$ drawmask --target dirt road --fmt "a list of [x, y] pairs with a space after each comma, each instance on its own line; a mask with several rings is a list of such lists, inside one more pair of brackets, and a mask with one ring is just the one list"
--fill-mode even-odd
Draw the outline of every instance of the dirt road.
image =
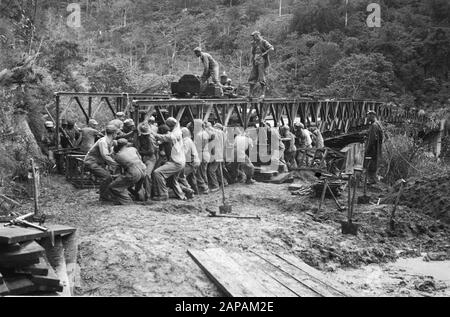
[[[278, 185], [259, 183], [252, 185], [237, 184], [225, 188], [234, 212], [244, 215], [259, 215], [262, 220], [210, 218], [204, 208], [216, 210], [221, 203], [221, 192], [195, 198], [186, 202], [174, 200], [155, 203], [151, 205], [109, 206], [101, 205], [94, 190], [76, 190], [62, 178], [55, 177], [49, 182], [45, 183], [42, 198], [42, 210], [49, 216], [49, 222], [72, 225], [79, 228], [79, 252], [80, 280], [75, 294], [83, 296], [221, 296], [220, 292], [185, 252], [189, 249], [201, 249], [211, 247], [221, 247], [228, 250], [243, 251], [250, 249], [292, 254], [318, 269], [369, 296], [398, 296], [413, 295], [440, 296], [449, 295], [450, 285], [422, 290], [414, 282], [424, 274], [411, 274], [407, 272], [384, 269], [384, 263], [392, 262], [399, 257], [414, 257], [424, 252], [449, 250], [450, 228], [431, 218], [402, 207], [398, 209], [399, 224], [397, 233], [386, 231], [390, 206], [356, 206], [356, 221], [362, 225], [358, 237], [341, 235], [339, 221], [345, 220], [345, 215], [335, 210], [334, 205], [328, 200], [324, 211], [319, 214], [315, 213], [318, 201], [312, 198], [292, 195], [287, 189], [288, 185]], [[372, 286], [363, 279], [367, 265], [377, 266], [387, 284], [382, 287]], [[398, 279], [391, 278], [392, 273], [402, 277], [400, 288]], [[347, 198], [340, 197], [344, 205]]]

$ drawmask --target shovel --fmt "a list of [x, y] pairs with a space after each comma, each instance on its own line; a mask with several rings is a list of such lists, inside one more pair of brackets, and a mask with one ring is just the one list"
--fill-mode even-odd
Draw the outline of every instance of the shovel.
[[348, 186], [348, 205], [347, 222], [341, 222], [341, 228], [342, 234], [348, 234], [357, 235], [357, 233], [358, 225], [353, 223], [352, 222], [352, 217], [354, 204], [354, 200], [356, 192], [356, 175], [354, 178], [355, 182], [354, 180], [353, 196], [351, 195], [351, 191], [352, 175], [349, 175]]
[[[369, 204], [370, 202], [370, 196], [367, 196], [367, 168], [365, 168], [364, 171], [364, 183], [363, 192], [363, 196], [359, 197], [358, 196], [357, 203], [360, 204]], [[365, 158], [367, 162], [371, 160], [371, 157], [367, 157]]]
[[228, 214], [232, 212], [232, 207], [231, 205], [227, 205], [225, 201], [224, 181], [222, 166], [222, 164], [220, 161], [219, 163], [219, 167], [221, 179], [221, 185], [223, 201], [223, 205], [219, 206], [219, 213], [222, 214]]

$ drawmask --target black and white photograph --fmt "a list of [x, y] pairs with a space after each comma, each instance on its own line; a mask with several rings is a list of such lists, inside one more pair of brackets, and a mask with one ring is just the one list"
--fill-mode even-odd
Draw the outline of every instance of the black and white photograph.
[[165, 298], [157, 306], [173, 313], [194, 312], [204, 316], [214, 312], [281, 312], [306, 297], [450, 297], [450, 0], [0, 0], [0, 297]]

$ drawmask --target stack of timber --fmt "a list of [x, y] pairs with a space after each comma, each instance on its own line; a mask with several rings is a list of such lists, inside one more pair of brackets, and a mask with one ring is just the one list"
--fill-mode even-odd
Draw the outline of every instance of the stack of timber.
[[[48, 227], [50, 231], [44, 232], [36, 229], [17, 226], [4, 227], [0, 225], [0, 296], [15, 295], [38, 295], [55, 296], [60, 295], [71, 296], [71, 291], [69, 282], [71, 279], [68, 274], [69, 263], [66, 263], [64, 253], [69, 252], [73, 253], [76, 249], [75, 242], [75, 229], [70, 227], [54, 225]], [[72, 245], [65, 250], [63, 243], [63, 235], [66, 242]], [[53, 238], [50, 237], [53, 230]]]
[[211, 280], [226, 296], [237, 297], [344, 297], [357, 296], [355, 292], [336, 282], [329, 279], [319, 271], [309, 266], [299, 259], [290, 255], [279, 255], [266, 252], [258, 252], [252, 251], [244, 253], [240, 252], [227, 252], [219, 248], [214, 248], [201, 251], [197, 250], [188, 250], [188, 253]]

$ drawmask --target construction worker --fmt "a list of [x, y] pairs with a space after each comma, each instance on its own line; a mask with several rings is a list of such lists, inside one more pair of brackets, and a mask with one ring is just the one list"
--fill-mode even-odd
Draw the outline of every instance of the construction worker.
[[136, 147], [138, 151], [141, 156], [143, 162], [146, 166], [144, 183], [145, 195], [144, 199], [147, 201], [151, 198], [152, 190], [152, 181], [151, 176], [156, 164], [157, 158], [157, 145], [156, 140], [154, 136], [150, 130], [150, 126], [146, 124], [139, 124], [139, 134], [137, 138], [137, 142]]
[[297, 144], [297, 149], [300, 149], [297, 154], [296, 160], [298, 166], [303, 166], [304, 164], [308, 165], [308, 149], [312, 149], [312, 143], [311, 134], [309, 130], [305, 129], [303, 123], [298, 122], [294, 124], [295, 129], [295, 133]]
[[219, 185], [223, 182], [223, 180], [219, 173], [219, 166], [224, 163], [224, 146], [226, 141], [224, 132], [220, 129], [213, 127], [209, 123], [208, 132], [210, 135], [210, 139], [209, 148], [211, 156], [210, 161], [207, 168], [207, 173], [210, 190], [212, 192], [218, 191], [220, 189]]
[[254, 172], [254, 167], [247, 153], [251, 151], [253, 147], [253, 142], [251, 138], [247, 136], [244, 132], [239, 133], [241, 134], [236, 135], [234, 143], [234, 159], [231, 170], [232, 175], [231, 175], [234, 182], [238, 181], [238, 177], [239, 171], [243, 171], [246, 177], [246, 184], [252, 184], [256, 182], [253, 178]]
[[382, 157], [383, 130], [381, 125], [377, 118], [376, 112], [371, 110], [367, 114], [368, 123], [370, 124], [365, 145], [365, 157], [369, 157], [372, 159], [364, 161], [364, 166], [367, 170], [368, 184], [376, 184], [378, 180], [377, 172], [378, 170], [378, 165]]
[[61, 124], [60, 131], [58, 131], [58, 132], [60, 136], [60, 144], [62, 148], [68, 148], [72, 147], [69, 141], [69, 137], [67, 134], [66, 129], [67, 131], [67, 126], [68, 124], [66, 119], [62, 119]]
[[153, 133], [157, 133], [158, 127], [158, 125], [157, 124], [154, 116], [150, 116], [148, 119], [148, 124], [150, 128], [150, 129]]
[[183, 146], [183, 139], [180, 127], [178, 122], [174, 117], [170, 117], [165, 121], [170, 130], [168, 134], [163, 135], [159, 134], [154, 135], [157, 141], [168, 142], [172, 144], [170, 156], [168, 162], [153, 171], [153, 177], [157, 196], [153, 200], [161, 201], [169, 199], [167, 184], [168, 179], [171, 178], [172, 188], [180, 199], [186, 199], [178, 182], [178, 174], [184, 169], [186, 161]]
[[109, 184], [108, 189], [110, 193], [111, 199], [116, 205], [123, 205], [131, 203], [133, 200], [128, 193], [132, 192], [137, 200], [138, 192], [132, 189], [135, 185], [136, 189], [140, 189], [144, 180], [146, 167], [142, 160], [136, 148], [132, 147], [128, 147], [128, 140], [122, 138], [117, 140], [117, 144], [114, 148], [114, 158], [117, 163], [122, 169], [123, 173], [117, 177], [114, 181]]
[[117, 133], [117, 128], [113, 125], [108, 125], [105, 130], [106, 135], [98, 140], [88, 152], [84, 160], [85, 165], [97, 178], [100, 182], [100, 201], [110, 201], [111, 199], [108, 189], [108, 185], [112, 182], [112, 177], [110, 171], [106, 168], [115, 169], [117, 166], [117, 162], [111, 157], [114, 138]]
[[314, 156], [313, 160], [322, 160], [323, 156], [325, 152], [324, 140], [319, 128], [315, 127], [312, 127], [311, 130], [312, 145], [317, 149]]
[[296, 155], [295, 136], [294, 134], [290, 132], [290, 129], [288, 125], [285, 125], [280, 128], [281, 141], [283, 142], [285, 148], [284, 153], [284, 158], [288, 169], [296, 168], [296, 164], [295, 157]]
[[197, 149], [191, 137], [191, 134], [188, 128], [184, 127], [181, 129], [183, 138], [183, 148], [185, 156], [186, 164], [184, 170], [180, 173], [179, 177], [179, 181], [182, 188], [189, 199], [193, 196], [188, 192], [192, 191], [192, 193], [198, 194], [197, 182], [195, 174], [196, 174], [196, 170], [200, 165], [200, 160], [198, 154]]
[[97, 129], [98, 123], [95, 119], [90, 119], [88, 123], [88, 126], [81, 129], [81, 135], [79, 141], [78, 139], [79, 148], [80, 146], [80, 151], [86, 154], [99, 138], [103, 137], [103, 133], [102, 135]]
[[201, 163], [197, 170], [196, 176], [197, 180], [197, 186], [200, 194], [208, 194], [209, 192], [207, 170], [207, 166], [210, 161], [210, 157], [209, 146], [210, 136], [206, 129], [206, 124], [200, 119], [194, 119], [194, 142], [196, 146], [199, 157]]
[[55, 161], [53, 151], [55, 149], [56, 145], [56, 141], [54, 127], [54, 123], [51, 121], [47, 121], [44, 123], [45, 127], [45, 131], [42, 136], [41, 141], [41, 147], [42, 153], [48, 157], [50, 161], [54, 163]]
[[137, 135], [137, 130], [133, 119], [127, 119], [123, 121], [123, 126], [122, 133], [120, 133], [117, 137], [126, 139], [129, 143], [134, 144], [135, 142], [135, 138]]
[[80, 139], [81, 135], [80, 131], [75, 127], [75, 121], [71, 120], [67, 120], [67, 128], [65, 131], [68, 138], [68, 140], [70, 147], [74, 148], [78, 147], [78, 140]]
[[273, 169], [279, 172], [288, 172], [288, 168], [284, 159], [285, 146], [284, 144], [278, 128], [276, 127], [271, 127], [269, 131], [270, 131], [270, 144], [271, 156], [270, 161], [271, 159], [271, 165]]
[[311, 130], [312, 145], [316, 148], [319, 149], [323, 149], [324, 147], [324, 140], [319, 128], [315, 127], [312, 127]]
[[222, 88], [219, 79], [219, 65], [209, 53], [203, 52], [200, 47], [196, 47], [194, 50], [195, 55], [199, 58], [202, 63], [203, 67], [203, 72], [200, 78], [201, 84], [204, 88], [210, 77], [215, 86]]
[[116, 118], [112, 120], [107, 124], [110, 125], [115, 125], [118, 130], [122, 130], [123, 128], [124, 122], [126, 118], [125, 113], [123, 112], [117, 112], [116, 114]]
[[252, 60], [252, 69], [248, 80], [249, 84], [249, 97], [253, 97], [255, 85], [258, 83], [261, 85], [261, 93], [260, 98], [264, 98], [266, 90], [266, 82], [267, 70], [270, 65], [269, 52], [273, 51], [274, 47], [266, 40], [262, 37], [259, 31], [255, 31], [251, 34], [252, 40], [252, 46], [251, 50]]

